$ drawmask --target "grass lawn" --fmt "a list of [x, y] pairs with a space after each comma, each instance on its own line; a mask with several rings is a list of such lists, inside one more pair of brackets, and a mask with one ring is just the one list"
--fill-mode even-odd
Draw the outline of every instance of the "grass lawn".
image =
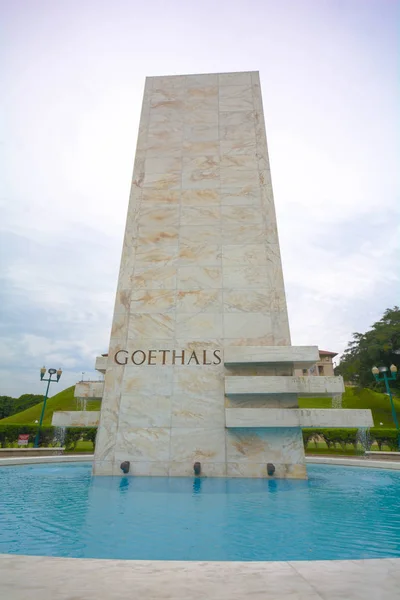
[[[366, 388], [362, 389], [347, 387], [342, 398], [342, 407], [350, 409], [371, 409], [375, 427], [380, 428], [392, 428], [394, 427], [389, 398], [386, 394], [376, 392]], [[329, 398], [299, 398], [299, 406], [302, 408], [332, 408], [332, 400]], [[400, 417], [400, 400], [394, 397], [394, 402], [397, 413]]]
[[[55, 395], [47, 400], [43, 424], [46, 425], [51, 425], [52, 416], [54, 411], [73, 411], [78, 409], [76, 398], [74, 398], [74, 392], [75, 386], [71, 386]], [[0, 424], [34, 424], [36, 420], [39, 420], [43, 405], [43, 402], [35, 405], [26, 410], [6, 418], [0, 420]], [[100, 410], [101, 402], [100, 400], [87, 400], [86, 410], [91, 411]]]

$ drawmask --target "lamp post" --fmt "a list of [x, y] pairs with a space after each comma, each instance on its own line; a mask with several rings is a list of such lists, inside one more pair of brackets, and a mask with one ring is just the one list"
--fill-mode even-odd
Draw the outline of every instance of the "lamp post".
[[385, 366], [378, 367], [374, 366], [372, 369], [372, 372], [377, 382], [381, 382], [384, 381], [387, 393], [390, 399], [392, 415], [395, 426], [397, 431], [398, 437], [398, 445], [400, 451], [400, 433], [399, 424], [395, 408], [391, 391], [389, 381], [394, 381], [397, 377], [397, 367], [393, 363], [390, 367], [390, 377], [388, 374], [388, 368]]
[[[46, 367], [42, 367], [40, 370], [40, 377], [41, 381], [48, 381], [46, 391], [44, 397], [43, 405], [41, 413], [37, 432], [34, 443], [34, 447], [37, 448], [39, 445], [40, 430], [41, 430], [43, 420], [50, 386], [51, 381], [56, 381], [58, 382], [61, 376], [62, 372], [61, 368], [57, 369], [48, 369], [49, 378], [45, 379], [44, 377], [46, 373]], [[56, 375], [56, 379], [52, 379], [53, 375]]]

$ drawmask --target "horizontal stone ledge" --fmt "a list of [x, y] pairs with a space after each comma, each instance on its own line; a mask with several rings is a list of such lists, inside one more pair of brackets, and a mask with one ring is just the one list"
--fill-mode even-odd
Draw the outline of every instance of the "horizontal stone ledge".
[[107, 366], [108, 357], [106, 356], [98, 356], [96, 357], [95, 366], [95, 370], [100, 371], [98, 372], [104, 373], [106, 372]]
[[373, 427], [373, 422], [372, 415], [370, 409], [305, 409], [253, 408], [225, 408], [225, 419], [227, 428], [288, 428], [293, 427], [316, 428], [348, 428]]
[[317, 346], [238, 346], [234, 347], [224, 347], [224, 365], [261, 364], [271, 365], [282, 364], [291, 364], [295, 368], [309, 368], [320, 360], [319, 351]]
[[225, 395], [230, 396], [242, 395], [241, 396], [280, 394], [297, 394], [303, 397], [313, 396], [320, 397], [331, 397], [345, 392], [344, 385], [342, 377], [317, 376], [294, 377], [296, 376], [227, 376], [225, 379]]
[[101, 400], [103, 396], [104, 386], [104, 381], [81, 381], [76, 384], [74, 393], [74, 397], [78, 398], [89, 399], [96, 399]]
[[52, 420], [52, 425], [59, 427], [94, 427], [98, 426], [100, 418], [100, 411], [57, 411], [53, 413]]

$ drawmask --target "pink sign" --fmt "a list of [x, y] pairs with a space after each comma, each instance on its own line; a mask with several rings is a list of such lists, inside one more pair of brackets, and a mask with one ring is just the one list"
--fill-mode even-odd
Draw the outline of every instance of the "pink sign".
[[18, 445], [28, 445], [29, 439], [29, 434], [19, 434], [18, 439]]

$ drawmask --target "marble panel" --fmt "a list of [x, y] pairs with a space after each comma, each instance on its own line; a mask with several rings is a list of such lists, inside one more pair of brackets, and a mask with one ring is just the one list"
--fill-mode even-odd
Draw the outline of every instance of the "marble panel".
[[52, 416], [51, 425], [57, 427], [97, 427], [99, 423], [100, 411], [86, 411], [74, 410], [72, 411], [54, 411]]
[[[147, 157], [167, 156], [182, 156], [182, 144], [181, 135], [178, 136], [177, 134], [168, 136], [159, 134], [149, 134], [146, 144], [146, 153]], [[152, 186], [148, 183], [147, 187], [161, 187], [159, 186]]]
[[255, 346], [246, 348], [235, 348], [229, 347], [225, 348], [224, 357], [224, 361], [225, 365], [230, 364], [234, 365], [243, 364], [257, 364], [262, 363], [268, 365], [274, 364], [289, 363], [295, 368], [308, 368], [319, 361], [319, 352], [317, 346], [298, 346], [258, 347]]
[[[282, 305], [284, 303], [284, 308], [278, 312], [272, 311], [272, 305], [271, 308], [271, 321], [272, 331], [274, 338], [274, 342], [277, 346], [284, 345], [282, 346], [290, 345], [291, 341], [286, 303], [282, 301], [284, 297], [283, 287], [281, 293], [279, 297]], [[278, 300], [277, 296], [274, 297]]]
[[179, 206], [168, 206], [168, 205], [157, 207], [146, 205], [142, 205], [139, 213], [138, 214], [139, 224], [140, 228], [144, 227], [149, 228], [157, 227], [160, 229], [177, 226], [179, 222]]
[[203, 394], [201, 391], [196, 394], [174, 394], [172, 401], [172, 409], [171, 428], [180, 427], [192, 428], [194, 427], [213, 428], [217, 427], [222, 429], [225, 425], [224, 406], [220, 395], [211, 392]]
[[[114, 361], [115, 352], [109, 356], [110, 361], [107, 367], [104, 384], [104, 389], [103, 393], [102, 406], [107, 405], [108, 410], [113, 411], [117, 414], [120, 406], [120, 394], [124, 373], [124, 366], [116, 365]], [[125, 348], [117, 348], [121, 350]]]
[[231, 225], [235, 226], [239, 223], [245, 225], [263, 225], [263, 216], [258, 207], [246, 206], [247, 207], [237, 206], [221, 206], [221, 216], [223, 227]]
[[196, 124], [186, 123], [184, 129], [184, 140], [190, 142], [204, 142], [219, 141], [219, 131], [218, 126], [213, 124], [211, 125], [207, 123], [205, 124]]
[[[118, 288], [126, 289], [130, 287], [135, 261], [135, 247], [128, 248], [124, 245], [121, 260], [118, 282]], [[134, 240], [131, 241], [134, 243]]]
[[220, 354], [222, 354], [221, 350], [223, 346], [223, 340], [220, 338], [208, 338], [204, 337], [200, 340], [194, 340], [188, 339], [186, 335], [185, 337], [181, 338], [176, 338], [176, 342], [179, 348], [183, 349], [183, 350], [192, 352], [193, 350], [197, 353], [200, 352], [200, 356], [205, 349], [207, 351], [207, 355], [212, 354], [215, 349], [219, 350]]
[[178, 205], [181, 200], [181, 192], [178, 190], [166, 190], [151, 188], [145, 188], [142, 192], [142, 202], [146, 204], [150, 203], [153, 205], [161, 204], [159, 205]]
[[205, 429], [192, 427], [188, 428], [180, 427], [171, 429], [171, 442], [170, 457], [172, 462], [182, 462], [187, 461], [191, 464], [197, 461], [218, 462], [225, 462], [225, 437], [223, 428], [209, 428]]
[[175, 367], [174, 374], [174, 396], [179, 395], [184, 395], [192, 393], [197, 394], [201, 393], [214, 392], [223, 395], [224, 383], [224, 379], [223, 372], [219, 366], [186, 366], [184, 367]]
[[136, 240], [137, 246], [142, 247], [155, 245], [158, 246], [165, 246], [176, 245], [179, 239], [178, 232], [178, 227], [172, 226], [163, 226], [162, 229], [155, 227], [142, 227], [141, 225]]
[[182, 158], [177, 157], [162, 156], [164, 157], [151, 157], [146, 159], [145, 164], [145, 169], [146, 176], [152, 174], [162, 174], [166, 175], [168, 174], [180, 172], [182, 165]]
[[226, 155], [222, 155], [220, 164], [223, 169], [233, 169], [239, 171], [245, 171], [254, 170], [255, 163], [255, 155], [237, 154], [228, 154]]
[[132, 277], [133, 288], [138, 289], [166, 289], [170, 290], [176, 288], [176, 269], [173, 267], [164, 267], [162, 266], [154, 267], [150, 266], [139, 266], [135, 268], [133, 279]]
[[190, 110], [196, 111], [199, 110], [213, 110], [218, 111], [218, 86], [213, 85], [202, 87], [189, 85], [186, 91], [184, 108], [186, 113]]
[[[268, 478], [266, 463], [242, 463], [228, 462], [226, 466], [227, 477], [264, 478]], [[273, 479], [291, 478], [292, 479], [307, 479], [307, 473], [305, 463], [300, 462], [296, 464], [286, 463], [274, 463], [275, 471]]]
[[222, 312], [222, 295], [221, 290], [190, 290], [186, 291], [181, 291], [177, 292], [176, 303], [176, 311], [182, 313], [208, 313], [206, 312], [215, 313]]
[[193, 225], [195, 226], [182, 226], [180, 229], [180, 244], [187, 246], [201, 246], [210, 244], [211, 245], [219, 245], [221, 242], [221, 227], [209, 226], [207, 228], [201, 227]]
[[174, 335], [174, 315], [167, 313], [130, 313], [129, 320], [128, 339], [134, 340], [139, 337], [144, 338], [172, 339]]
[[154, 394], [166, 396], [171, 396], [173, 389], [173, 367], [165, 365], [161, 368], [148, 365], [136, 366], [129, 363], [125, 368], [124, 379], [122, 387], [122, 393], [135, 396], [138, 394], [142, 396], [153, 396]]
[[111, 338], [120, 338], [127, 334], [126, 333], [128, 328], [129, 315], [127, 311], [124, 313], [115, 313], [113, 319], [111, 331]]
[[220, 177], [221, 187], [227, 187], [225, 188], [234, 187], [242, 187], [250, 185], [255, 186], [259, 185], [259, 176], [258, 171], [254, 170], [244, 171], [237, 171], [231, 168], [224, 168], [220, 167]]
[[114, 306], [114, 314], [121, 314], [119, 313], [125, 314], [129, 312], [130, 303], [131, 289], [129, 288], [118, 288], [116, 295], [116, 298]]
[[185, 124], [194, 125], [202, 125], [214, 127], [218, 127], [219, 119], [218, 110], [217, 106], [213, 107], [206, 107], [204, 108], [199, 107], [199, 108], [195, 110], [191, 109], [186, 110], [184, 116], [184, 120]]
[[[243, 408], [252, 409], [262, 408], [267, 410], [271, 408], [290, 409], [298, 409], [298, 398], [297, 394], [271, 394], [269, 395], [241, 395], [229, 397], [225, 395], [225, 407], [237, 409]], [[274, 375], [278, 375], [279, 369], [274, 368], [269, 370], [274, 371]], [[285, 373], [284, 369], [282, 369], [283, 376], [287, 376], [291, 371], [290, 369]]]
[[[257, 148], [255, 138], [250, 137], [248, 138], [243, 137], [249, 132], [242, 134], [241, 136], [239, 132], [234, 133], [233, 130], [229, 133], [230, 138], [226, 139], [222, 139], [219, 144], [220, 152], [221, 156], [235, 156], [244, 154], [249, 156], [252, 155], [256, 156]], [[233, 137], [236, 135], [238, 137]]]
[[176, 337], [182, 337], [186, 336], [195, 339], [200, 339], [211, 335], [219, 337], [223, 335], [222, 313], [219, 314], [207, 312], [199, 312], [194, 314], [180, 313], [176, 315]]
[[252, 429], [243, 428], [243, 429], [226, 430], [226, 442], [227, 462], [248, 463], [302, 463], [304, 460], [304, 451], [301, 430], [297, 428], [289, 428], [283, 429], [275, 428], [264, 429], [256, 428]]
[[186, 75], [186, 89], [187, 93], [191, 88], [199, 88], [200, 90], [204, 90], [210, 87], [214, 88], [216, 95], [218, 92], [218, 74], [202, 74]]
[[[169, 463], [164, 461], [162, 462], [141, 462], [136, 461], [131, 463], [130, 467], [130, 471], [128, 476], [158, 476], [165, 477], [169, 475]], [[121, 475], [120, 464], [121, 460], [114, 462], [113, 473], [115, 475]]]
[[252, 84], [251, 73], [249, 72], [235, 72], [231, 73], [227, 73], [219, 74], [219, 86], [239, 85], [243, 85], [247, 86]]
[[166, 396], [158, 394], [146, 395], [142, 395], [138, 392], [133, 395], [122, 395], [121, 400], [121, 406], [119, 416], [119, 427], [129, 429], [155, 427], [171, 427], [171, 396]]
[[257, 243], [264, 242], [266, 237], [266, 230], [264, 224], [253, 224], [251, 225], [238, 223], [222, 222], [222, 238], [223, 244], [233, 244], [235, 241], [240, 240], [241, 244], [252, 243]]
[[260, 190], [258, 186], [245, 186], [241, 188], [233, 188], [231, 189], [223, 188], [220, 193], [221, 204], [230, 206], [239, 205], [246, 205], [257, 206], [261, 211], [261, 201]]
[[175, 310], [175, 302], [176, 292], [173, 290], [133, 290], [131, 298], [131, 312], [136, 313], [167, 313]]
[[135, 429], [131, 428], [127, 429], [120, 428], [118, 431], [115, 455], [116, 461], [127, 460], [133, 462], [166, 462], [169, 460], [170, 448], [170, 429], [157, 427], [158, 428], [141, 428]]
[[203, 141], [191, 141], [185, 140], [182, 147], [184, 156], [200, 156], [211, 155], [211, 156], [219, 154], [219, 140]]
[[191, 189], [189, 190], [183, 190], [181, 199], [182, 209], [187, 206], [197, 206], [204, 207], [215, 206], [219, 206], [220, 202], [220, 195], [218, 190], [214, 189]]
[[181, 186], [181, 172], [159, 173], [147, 173], [146, 171], [143, 182], [143, 187], [148, 187], [162, 189], [179, 189]]
[[244, 245], [224, 245], [222, 248], [222, 264], [224, 267], [235, 266], [252, 265], [259, 266], [268, 264], [267, 255], [267, 250], [265, 244], [248, 244]]
[[253, 110], [253, 100], [252, 89], [250, 85], [236, 85], [232, 86], [222, 86], [219, 90], [219, 107], [220, 111], [248, 111]]
[[182, 226], [195, 224], [198, 226], [219, 225], [220, 219], [220, 208], [216, 206], [182, 206], [181, 213], [180, 222]]
[[[239, 140], [256, 142], [255, 131], [255, 123], [256, 117], [254, 111], [250, 110], [251, 111], [227, 112], [219, 112], [220, 141]], [[256, 164], [254, 153], [254, 164], [252, 168], [254, 169]]]
[[264, 265], [259, 266], [255, 265], [243, 265], [239, 266], [223, 266], [223, 284], [224, 288], [244, 288], [251, 289], [268, 288], [270, 287], [268, 277], [267, 269]]
[[234, 313], [241, 312], [259, 313], [269, 311], [270, 307], [269, 301], [271, 295], [270, 290], [263, 288], [265, 289], [224, 289], [223, 296], [223, 308], [224, 312], [230, 312]]
[[225, 391], [228, 396], [248, 394], [253, 395], [260, 394], [264, 395], [269, 393], [276, 394], [298, 394], [302, 397], [330, 397], [344, 392], [344, 386], [342, 377], [326, 376], [312, 377], [314, 376], [288, 376], [284, 377], [280, 376], [261, 376], [257, 377], [247, 376], [231, 376], [225, 378]]
[[182, 244], [179, 249], [179, 254], [178, 261], [180, 266], [192, 264], [199, 266], [205, 265], [208, 266], [221, 266], [221, 247], [215, 244], [202, 245], [190, 246]]
[[136, 252], [136, 259], [135, 263], [137, 267], [148, 265], [167, 267], [168, 266], [175, 266], [177, 261], [178, 253], [178, 246], [165, 246], [163, 247], [139, 247]]
[[118, 424], [117, 414], [107, 410], [103, 405], [102, 407], [99, 426], [96, 438], [96, 465], [98, 461], [111, 461], [113, 458], [115, 448], [117, 431], [117, 422]]
[[153, 89], [150, 98], [150, 109], [165, 108], [174, 109], [180, 113], [184, 107], [185, 87], [183, 81], [177, 86], [166, 86], [163, 90], [160, 84], [156, 84], [158, 89]]
[[167, 76], [161, 76], [153, 77], [153, 83], [152, 92], [153, 94], [158, 92], [163, 93], [167, 92], [184, 94], [186, 82], [186, 75], [169, 75]]
[[268, 336], [267, 339], [272, 336], [271, 325], [271, 318], [269, 314], [263, 313], [258, 313], [237, 312], [233, 313], [224, 313], [224, 328], [225, 338], [238, 338], [251, 339], [255, 346], [259, 339], [262, 346], [262, 340], [264, 336]]
[[219, 188], [219, 156], [198, 156], [196, 157], [184, 157], [182, 171], [182, 187], [188, 189], [208, 189]]
[[[201, 461], [201, 472], [202, 476], [197, 481], [201, 487], [202, 477], [203, 477], [226, 477], [226, 466], [225, 462], [216, 463]], [[181, 462], [175, 461], [169, 463], [169, 476], [176, 477], [193, 477], [193, 465], [187, 462]]]
[[286, 428], [292, 427], [319, 428], [346, 428], [373, 427], [373, 422], [371, 410], [355, 409], [300, 409], [269, 407], [245, 407], [241, 408], [231, 407], [225, 410], [226, 424], [226, 428], [257, 428], [261, 427]]
[[202, 289], [217, 289], [222, 287], [221, 267], [203, 266], [189, 265], [191, 266], [182, 266], [178, 268], [177, 282], [177, 286], [180, 291]]

